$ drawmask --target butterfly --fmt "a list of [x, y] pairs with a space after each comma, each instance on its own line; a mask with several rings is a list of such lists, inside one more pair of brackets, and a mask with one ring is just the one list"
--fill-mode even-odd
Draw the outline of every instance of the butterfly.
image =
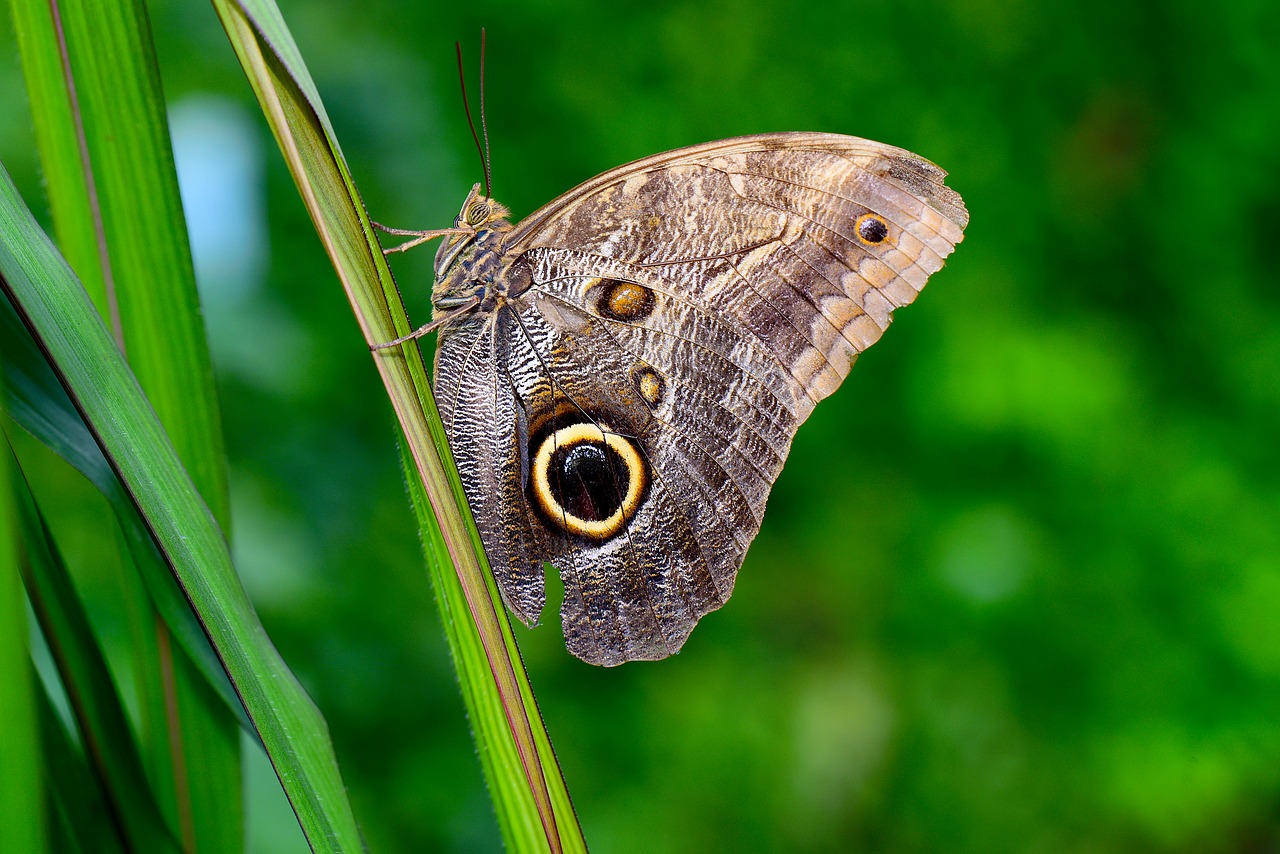
[[835, 391], [860, 353], [879, 339], [897, 308], [910, 303], [961, 240], [969, 213], [939, 167], [905, 150], [855, 137], [820, 133], [776, 133], [722, 140], [654, 155], [600, 174], [512, 225], [508, 210], [474, 185], [451, 229], [408, 234], [445, 238], [436, 254], [432, 324], [438, 330], [434, 394], [490, 564], [509, 609], [528, 626], [537, 623], [546, 600], [544, 562], [563, 580], [562, 626], [569, 652], [599, 666], [663, 658], [679, 651], [701, 617], [726, 603], [797, 429], [818, 402]]

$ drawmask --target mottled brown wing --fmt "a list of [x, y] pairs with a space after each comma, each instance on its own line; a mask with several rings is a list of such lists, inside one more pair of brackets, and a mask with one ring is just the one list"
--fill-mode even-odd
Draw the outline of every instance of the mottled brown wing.
[[[615, 535], [597, 541], [576, 536], [557, 520], [531, 512], [532, 527], [543, 535], [541, 555], [559, 569], [566, 590], [561, 615], [568, 649], [587, 662], [610, 665], [636, 659], [659, 659], [679, 651], [700, 617], [726, 602], [747, 549], [759, 529], [769, 491], [786, 456], [797, 422], [791, 411], [793, 381], [776, 368], [774, 359], [760, 344], [714, 314], [698, 310], [667, 289], [653, 272], [588, 255], [558, 253], [541, 257], [533, 275], [544, 283], [522, 301], [512, 381], [534, 434], [545, 413], [560, 412], [560, 421], [590, 424], [637, 447], [647, 471], [645, 498]], [[600, 309], [600, 292], [619, 283], [642, 288], [653, 297], [653, 314], [621, 322]]]
[[[812, 133], [781, 133], [725, 140], [658, 155], [606, 172], [555, 200], [518, 224], [506, 241], [506, 255], [513, 258], [539, 248], [571, 250], [667, 272], [666, 277], [691, 302], [729, 319], [775, 354], [804, 391], [792, 411], [802, 421], [817, 402], [837, 388], [857, 354], [876, 341], [890, 322], [892, 309], [909, 303], [960, 241], [969, 216], [959, 195], [944, 185], [945, 171], [905, 150], [854, 137]], [[689, 267], [723, 261], [712, 277], [689, 276]]]
[[[523, 484], [525, 502], [490, 488], [476, 517], [489, 517], [486, 547], [509, 604], [526, 623], [537, 618], [545, 599], [539, 563], [545, 558], [559, 569], [566, 589], [561, 618], [570, 652], [596, 664], [660, 658], [678, 651], [700, 617], [726, 602], [799, 423], [842, 381], [856, 355], [880, 337], [896, 306], [908, 304], [959, 241], [968, 215], [939, 168], [907, 152], [856, 138], [820, 134], [776, 134], [714, 143], [652, 157], [606, 173], [563, 196], [515, 227], [505, 243], [504, 263], [528, 271], [533, 285], [518, 298], [483, 321], [470, 344], [453, 335], [440, 352], [455, 379], [485, 362], [482, 393], [469, 378], [453, 388], [463, 426], [450, 428], [451, 440], [474, 444], [458, 458], [520, 469], [493, 479]], [[578, 422], [636, 448], [647, 470], [642, 500], [609, 537], [584, 537], [536, 508], [533, 452], [551, 425]], [[627, 478], [618, 474], [618, 505]]]
[[527, 417], [512, 390], [509, 364], [513, 337], [508, 323], [501, 323], [510, 312], [468, 314], [439, 335], [436, 354], [434, 396], [468, 500], [491, 566], [506, 601], [521, 620], [530, 626], [537, 621], [545, 600], [545, 584], [542, 560], [546, 559], [544, 542], [535, 536], [525, 494], [527, 462], [524, 458]]
[[[726, 412], [711, 416], [713, 406], [699, 387], [679, 389], [642, 359], [604, 321], [548, 293], [518, 302], [504, 322], [512, 324], [511, 359], [507, 364], [512, 391], [525, 418], [526, 447], [536, 448], [551, 425], [588, 424], [637, 448], [648, 471], [642, 501], [613, 535], [595, 539], [578, 536], [540, 510], [532, 494], [525, 513], [539, 546], [538, 555], [553, 564], [561, 574], [565, 592], [561, 614], [568, 650], [591, 663], [610, 665], [638, 659], [660, 659], [679, 651], [698, 618], [727, 600], [735, 570], [758, 524], [734, 479], [719, 462], [731, 440], [716, 441], [703, 436], [709, 417], [722, 426], [733, 423]], [[643, 395], [638, 386], [645, 377], [654, 378], [672, 393]], [[525, 455], [525, 467], [536, 468], [535, 450]], [[577, 281], [589, 289], [593, 280], [580, 276]]]

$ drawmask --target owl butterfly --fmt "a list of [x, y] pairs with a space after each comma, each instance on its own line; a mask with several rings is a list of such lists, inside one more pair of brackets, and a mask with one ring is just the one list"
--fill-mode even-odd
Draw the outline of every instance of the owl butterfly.
[[897, 307], [909, 304], [962, 238], [968, 215], [960, 196], [943, 184], [945, 171], [907, 151], [849, 136], [813, 133], [777, 133], [712, 142], [649, 157], [606, 172], [512, 225], [506, 208], [473, 187], [454, 224], [440, 247], [435, 262], [435, 397], [486, 552], [508, 607], [527, 625], [537, 622], [545, 602], [544, 560], [559, 571], [564, 587], [561, 620], [569, 652], [602, 666], [678, 653], [699, 618], [726, 603], [797, 429], [819, 401], [834, 392], [859, 354], [880, 338]]

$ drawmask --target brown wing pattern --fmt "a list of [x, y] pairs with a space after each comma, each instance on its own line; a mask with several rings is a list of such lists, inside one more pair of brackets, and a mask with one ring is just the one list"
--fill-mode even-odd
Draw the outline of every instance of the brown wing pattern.
[[510, 339], [499, 334], [499, 315], [477, 313], [450, 327], [449, 334], [440, 336], [436, 356], [434, 395], [487, 556], [508, 604], [525, 624], [535, 623], [545, 600], [542, 539], [535, 536], [524, 493], [523, 437], [527, 416], [512, 391], [506, 362]]
[[[516, 318], [519, 342], [511, 367], [513, 390], [531, 414], [532, 431], [537, 433], [539, 416], [571, 401], [571, 415], [595, 423], [604, 430], [638, 442], [654, 475], [640, 509], [618, 535], [597, 543], [569, 536], [537, 519], [534, 526], [545, 533], [543, 556], [560, 570], [565, 589], [562, 619], [569, 651], [593, 663], [614, 664], [629, 660], [663, 658], [678, 651], [700, 615], [724, 602], [717, 592], [717, 582], [746, 548], [735, 539], [731, 527], [716, 523], [716, 506], [732, 505], [740, 524], [751, 525], [747, 500], [734, 495], [731, 478], [716, 460], [715, 443], [696, 435], [704, 428], [697, 422], [669, 424], [658, 421], [630, 385], [637, 359], [614, 338], [605, 324], [564, 303], [545, 298], [525, 304]], [[717, 490], [731, 493], [718, 498]]]
[[[553, 419], [581, 421], [635, 444], [649, 473], [642, 502], [616, 535], [600, 539], [573, 536], [518, 496], [483, 493], [477, 515], [493, 520], [481, 532], [507, 601], [526, 623], [538, 618], [544, 599], [540, 560], [557, 566], [566, 586], [561, 618], [570, 652], [596, 664], [660, 658], [678, 651], [701, 616], [725, 603], [797, 429], [818, 402], [836, 389], [858, 354], [880, 337], [896, 307], [909, 303], [959, 242], [968, 217], [960, 197], [943, 184], [943, 171], [909, 152], [860, 139], [826, 134], [778, 134], [718, 142], [655, 156], [603, 174], [546, 206], [515, 227], [504, 242], [503, 265], [530, 270], [532, 286], [484, 319], [485, 333], [449, 334], [437, 356], [454, 375], [436, 394], [455, 394], [456, 406], [440, 403], [452, 441], [472, 444], [464, 456], [482, 471], [472, 477], [478, 490], [491, 478], [522, 484], [529, 500], [532, 450]], [[494, 433], [514, 438], [512, 447], [479, 447]]]
[[[880, 337], [895, 308], [909, 303], [959, 242], [968, 216], [959, 195], [943, 184], [944, 171], [908, 151], [841, 135], [793, 133], [728, 140], [656, 156], [607, 172], [565, 195], [519, 224], [506, 241], [508, 256], [539, 247], [573, 250], [647, 267], [669, 267], [668, 277], [704, 308], [733, 319], [786, 363], [803, 393], [795, 411], [802, 421], [816, 402], [831, 393], [848, 372], [850, 360]], [[859, 239], [856, 226], [866, 213], [881, 217], [887, 230], [878, 244]], [[720, 259], [724, 274], [691, 282], [699, 259]]]

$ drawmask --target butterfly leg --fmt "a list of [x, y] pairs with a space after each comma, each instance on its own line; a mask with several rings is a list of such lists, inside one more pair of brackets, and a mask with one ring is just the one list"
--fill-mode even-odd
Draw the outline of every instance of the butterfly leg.
[[409, 230], [392, 228], [371, 220], [371, 224], [376, 229], [388, 234], [413, 237], [413, 239], [394, 247], [383, 249], [384, 256], [397, 252], [403, 252], [436, 238], [451, 235], [473, 233], [475, 229], [468, 227], [457, 227], [429, 230]]
[[370, 345], [370, 350], [377, 350], [389, 348], [423, 336], [437, 328], [455, 319], [459, 316], [474, 309], [481, 302], [478, 296], [468, 300], [454, 309], [434, 319], [410, 333], [388, 342]]

